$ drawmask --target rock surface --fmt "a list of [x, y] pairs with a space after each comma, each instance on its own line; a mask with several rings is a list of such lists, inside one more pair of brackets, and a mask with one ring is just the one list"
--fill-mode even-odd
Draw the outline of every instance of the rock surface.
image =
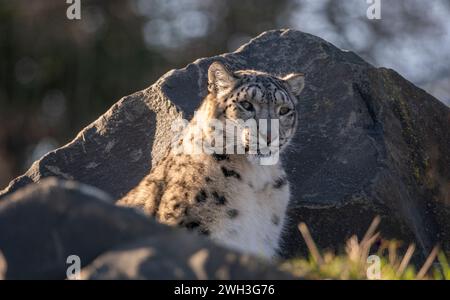
[[192, 233], [158, 224], [132, 209], [115, 206], [110, 197], [95, 188], [73, 182], [49, 178], [20, 190], [7, 197], [0, 204], [0, 279], [64, 279], [68, 268], [73, 265], [73, 261], [66, 262], [70, 255], [77, 255], [80, 260], [80, 267], [86, 267], [82, 271], [84, 279], [184, 279], [213, 278], [270, 279], [290, 278], [288, 275], [251, 257], [243, 256], [215, 245], [205, 238]]
[[66, 261], [68, 256], [74, 254], [80, 256], [82, 266], [91, 261], [97, 256], [112, 247], [131, 241], [136, 238], [167, 231], [166, 226], [148, 226], [153, 224], [145, 217], [129, 209], [118, 208], [114, 205], [111, 198], [94, 188], [72, 182], [60, 181], [54, 178], [44, 179], [41, 183], [28, 186], [8, 196], [0, 202], [0, 251], [3, 255], [6, 263], [5, 279], [65, 279], [67, 266]]
[[375, 215], [381, 215], [381, 232], [384, 237], [416, 242], [424, 256], [437, 243], [441, 243], [445, 250], [450, 251], [450, 109], [390, 69], [373, 67], [352, 52], [344, 51], [317, 37], [294, 30], [277, 30], [263, 33], [233, 53], [198, 60], [183, 69], [170, 71], [148, 89], [123, 98], [106, 113], [85, 129], [68, 145], [48, 154], [34, 164], [26, 174], [16, 179], [2, 193], [6, 195], [28, 184], [49, 176], [71, 179], [92, 185], [110, 193], [115, 200], [138, 183], [160, 157], [171, 138], [170, 126], [172, 121], [182, 116], [190, 118], [206, 92], [207, 68], [212, 61], [219, 60], [233, 70], [249, 68], [282, 75], [292, 72], [306, 72], [306, 87], [299, 100], [299, 131], [284, 157], [293, 195], [289, 211], [290, 223], [283, 238], [284, 255], [291, 256], [303, 252], [305, 246], [297, 231], [297, 223], [303, 221], [308, 224], [313, 236], [321, 247], [332, 247], [341, 243], [353, 233], [363, 234]]
[[258, 280], [281, 279], [294, 279], [291, 275], [280, 271], [264, 262], [246, 255], [240, 255], [211, 244], [208, 240], [199, 238], [193, 239], [191, 235], [177, 229], [166, 236], [154, 235], [150, 237], [110, 251], [100, 256], [89, 266], [84, 269], [81, 276], [82, 279], [108, 280], [113, 279], [147, 279], [170, 280], [208, 280], [212, 279], [223, 280]]

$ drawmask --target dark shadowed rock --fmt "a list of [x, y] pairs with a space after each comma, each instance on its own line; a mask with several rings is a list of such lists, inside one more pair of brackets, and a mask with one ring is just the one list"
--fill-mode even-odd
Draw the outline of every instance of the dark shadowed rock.
[[233, 53], [198, 60], [183, 69], [170, 71], [148, 89], [124, 98], [102, 117], [80, 133], [72, 143], [47, 155], [35, 163], [25, 175], [13, 181], [3, 193], [7, 194], [31, 182], [50, 176], [72, 179], [101, 188], [117, 198], [124, 194], [149, 171], [151, 164], [159, 159], [171, 136], [170, 123], [184, 112], [185, 117], [190, 117], [206, 92], [207, 68], [212, 61], [219, 60], [233, 70], [249, 68], [282, 75], [292, 72], [306, 72], [306, 87], [299, 100], [299, 130], [284, 159], [291, 184], [293, 199], [288, 213], [291, 221], [283, 238], [284, 254], [290, 257], [305, 248], [295, 225], [302, 220], [308, 224], [320, 247], [331, 247], [341, 243], [353, 233], [362, 234], [376, 214], [382, 217], [381, 229], [383, 236], [416, 242], [424, 255], [439, 241], [446, 250], [450, 250], [450, 157], [449, 108], [390, 69], [374, 68], [352, 52], [344, 51], [317, 37], [293, 30], [278, 30], [264, 33]]
[[185, 280], [200, 279], [240, 280], [293, 279], [293, 276], [279, 270], [263, 261], [259, 260], [247, 255], [239, 255], [234, 252], [213, 245], [205, 238], [191, 235], [181, 230], [177, 230], [165, 235], [156, 235], [110, 251], [102, 255], [82, 271], [82, 279], [157, 279], [166, 280], [181, 279]]
[[[184, 230], [161, 225], [132, 209], [115, 206], [111, 198], [96, 188], [74, 182], [49, 178], [13, 193], [0, 203], [0, 279], [65, 279], [67, 268], [74, 263], [66, 260], [70, 255], [77, 255], [80, 259], [81, 267], [87, 266], [83, 272], [85, 278], [94, 279], [174, 279], [178, 277], [189, 279], [193, 279], [203, 276], [210, 278], [246, 278], [250, 279], [265, 278], [280, 279], [289, 277], [274, 267], [248, 256], [243, 256], [215, 245], [208, 239]], [[118, 250], [107, 252], [114, 248]]]
[[42, 180], [41, 184], [34, 184], [24, 188], [8, 196], [0, 202], [0, 250], [6, 263], [5, 279], [65, 279], [68, 266], [66, 260], [69, 255], [79, 255], [82, 265], [86, 265], [97, 256], [110, 248], [143, 236], [154, 235], [158, 232], [168, 232], [168, 228], [152, 221], [131, 209], [120, 208], [114, 205], [110, 197], [95, 188], [73, 182], [62, 181], [52, 178]]
[[[73, 180], [89, 184], [108, 192], [116, 198], [137, 184], [140, 178], [146, 174], [151, 167], [152, 155], [157, 155], [167, 144], [165, 136], [170, 130], [171, 121], [180, 115], [172, 104], [161, 96], [146, 90], [123, 98], [96, 121], [81, 131], [73, 141], [61, 148], [49, 153], [33, 164], [26, 174], [12, 181], [7, 189], [0, 193], [0, 199], [4, 195], [15, 191], [31, 182], [36, 182], [45, 177], [54, 176], [68, 180]], [[151, 98], [148, 93], [152, 93]]]

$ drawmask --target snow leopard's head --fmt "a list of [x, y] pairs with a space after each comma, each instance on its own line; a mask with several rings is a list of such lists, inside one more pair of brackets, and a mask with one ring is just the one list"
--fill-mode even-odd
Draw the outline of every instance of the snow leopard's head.
[[238, 132], [246, 154], [252, 157], [263, 157], [268, 155], [276, 149], [281, 150], [290, 142], [296, 130], [298, 116], [296, 106], [300, 94], [304, 87], [304, 74], [300, 73], [290, 74], [283, 77], [279, 77], [253, 70], [242, 70], [231, 72], [221, 62], [215, 62], [210, 65], [208, 72], [208, 92], [215, 102], [215, 116], [222, 121], [231, 122], [241, 128]]

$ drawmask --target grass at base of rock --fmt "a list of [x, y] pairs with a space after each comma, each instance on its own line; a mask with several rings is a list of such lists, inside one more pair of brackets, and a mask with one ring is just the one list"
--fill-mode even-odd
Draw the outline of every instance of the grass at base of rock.
[[[307, 279], [351, 279], [412, 280], [419, 279], [450, 280], [450, 267], [445, 254], [436, 246], [431, 252], [421, 268], [417, 268], [410, 262], [415, 250], [415, 245], [411, 244], [403, 254], [399, 250], [402, 243], [394, 240], [383, 240], [379, 233], [375, 233], [381, 219], [376, 217], [360, 242], [356, 236], [352, 236], [346, 243], [345, 250], [341, 253], [337, 253], [333, 251], [324, 251], [322, 254], [318, 249], [306, 225], [302, 222], [298, 227], [304, 239], [309, 251], [309, 258], [295, 258], [282, 263], [281, 269], [291, 273], [295, 276]], [[378, 245], [376, 252], [372, 254], [371, 249], [376, 241]]]

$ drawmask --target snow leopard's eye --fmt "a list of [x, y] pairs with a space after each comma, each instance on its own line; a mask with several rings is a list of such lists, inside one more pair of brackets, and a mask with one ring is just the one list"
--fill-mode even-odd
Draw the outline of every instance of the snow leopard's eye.
[[254, 107], [253, 106], [250, 102], [246, 101], [241, 101], [243, 102], [239, 102], [240, 106], [246, 110], [249, 111], [254, 111]]
[[279, 110], [279, 114], [280, 116], [288, 114], [291, 110], [290, 108], [286, 107], [281, 107]]

